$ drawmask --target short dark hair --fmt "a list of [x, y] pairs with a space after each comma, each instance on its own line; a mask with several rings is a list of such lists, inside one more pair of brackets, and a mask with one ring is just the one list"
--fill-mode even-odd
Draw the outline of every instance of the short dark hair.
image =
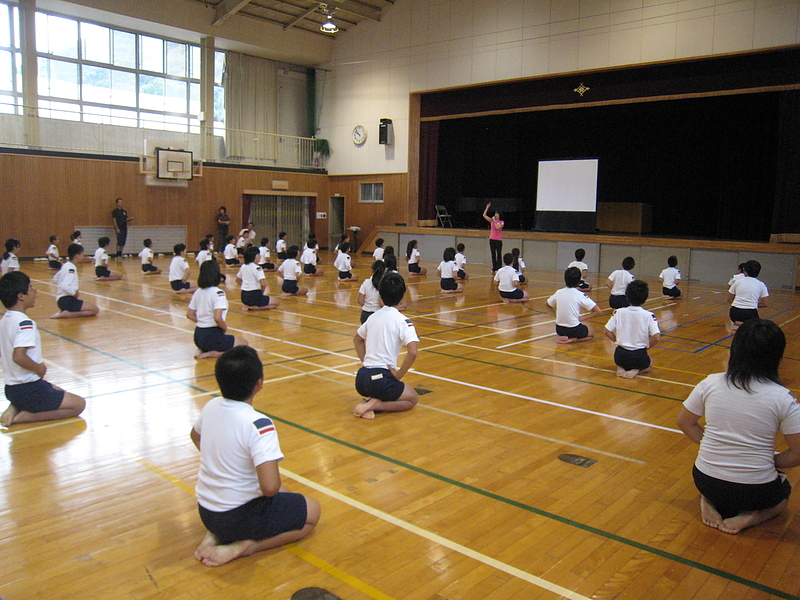
[[216, 286], [221, 282], [222, 278], [219, 265], [216, 261], [211, 260], [203, 262], [200, 268], [198, 279], [198, 287], [205, 289]]
[[375, 241], [375, 243], [376, 247], [380, 248], [383, 244], [384, 242], [383, 238], [377, 238]]
[[75, 230], [71, 235], [71, 240], [73, 240], [77, 239], [82, 236], [82, 232], [79, 230]]
[[738, 265], [738, 270], [742, 272], [744, 272], [744, 270], [746, 265], [747, 264], [743, 262]]
[[317, 240], [310, 236], [306, 244], [307, 248], [312, 249], [317, 248], [318, 244]]
[[635, 261], [633, 257], [627, 256], [622, 262], [622, 268], [625, 270], [630, 270], [634, 268], [635, 266]]
[[384, 256], [389, 255], [395, 255], [395, 250], [393, 246], [389, 245], [385, 247], [384, 252]]
[[54, 243], [58, 238], [58, 236], [56, 235], [51, 235], [49, 239], [50, 243]]
[[284, 231], [280, 231], [278, 235], [279, 239], [283, 239], [286, 235], [286, 232]]
[[454, 261], [456, 252], [454, 248], [450, 247], [447, 247], [443, 252], [443, 259], [445, 262]]
[[503, 255], [503, 262], [504, 264], [509, 266], [513, 264], [514, 260], [514, 255], [511, 253], [507, 253]]
[[260, 253], [259, 249], [251, 245], [245, 249], [243, 253], [244, 263], [247, 264], [254, 262], [256, 258]]
[[582, 248], [578, 248], [577, 250], [576, 248], [574, 255], [576, 260], [581, 261], [582, 261], [585, 256], [585, 250]]
[[13, 252], [14, 249], [21, 246], [21, 244], [19, 240], [15, 238], [8, 238], [5, 242], [5, 247], [6, 251], [3, 257], [4, 259], [7, 258], [9, 253]]
[[678, 258], [674, 255], [670, 255], [667, 260], [668, 266], [673, 268], [677, 266], [678, 262]]
[[297, 245], [292, 245], [287, 248], [286, 252], [287, 258], [294, 259], [298, 256], [299, 250], [299, 249]]
[[109, 245], [110, 243], [110, 238], [106, 236], [105, 236], [98, 238], [98, 246], [102, 248]]
[[231, 243], [235, 238], [235, 236], [233, 235], [228, 235], [227, 237], [226, 235], [225, 242], [227, 243]]
[[564, 278], [566, 287], [571, 288], [577, 287], [581, 281], [581, 271], [576, 267], [570, 267], [565, 270], [564, 274]]
[[218, 210], [218, 212], [222, 210], [226, 210], [225, 211], [227, 214], [227, 210], [226, 206], [220, 206]]
[[21, 271], [12, 271], [7, 273], [0, 278], [0, 301], [6, 309], [10, 309], [17, 304], [19, 294], [27, 294], [30, 284], [30, 277]]
[[748, 260], [745, 264], [744, 268], [744, 272], [749, 276], [754, 278], [759, 276], [761, 269], [761, 265], [758, 261], [754, 260]]
[[649, 287], [646, 281], [640, 280], [634, 280], [627, 285], [625, 295], [632, 306], [641, 306], [647, 301], [649, 294]]
[[263, 367], [256, 350], [248, 346], [239, 345], [232, 348], [221, 355], [215, 365], [215, 377], [221, 394], [225, 399], [237, 401], [245, 401], [252, 397], [259, 379], [263, 379]]
[[379, 284], [379, 294], [385, 306], [395, 306], [401, 302], [406, 290], [406, 286], [402, 276], [398, 273], [391, 272], [384, 275]]
[[339, 244], [339, 251], [345, 253], [349, 252], [350, 248], [350, 246], [349, 242], [345, 241]]
[[269, 241], [267, 237], [262, 237], [260, 243], [261, 246], [267, 246], [267, 245]]
[[460, 244], [457, 244], [456, 248], [459, 253], [463, 252], [465, 249], [465, 245], [462, 243], [458, 243]]
[[209, 239], [207, 238], [202, 238], [199, 242], [199, 246], [201, 250], [207, 250], [209, 245]]
[[145, 240], [144, 238], [143, 244], [144, 246], [149, 248], [152, 244], [152, 240], [150, 238], [146, 238]]
[[82, 245], [77, 243], [73, 243], [68, 246], [67, 251], [68, 260], [72, 260], [76, 256], [83, 253], [84, 249]]
[[385, 254], [383, 261], [385, 265], [387, 271], [397, 271], [397, 260], [395, 254]]
[[177, 256], [181, 254], [182, 252], [186, 250], [186, 245], [182, 243], [179, 243], [174, 245], [173, 250], [175, 255]]
[[731, 344], [726, 378], [729, 383], [750, 393], [750, 384], [754, 381], [780, 383], [778, 376], [778, 368], [786, 346], [786, 338], [780, 327], [772, 321], [756, 318], [745, 321], [737, 330]]

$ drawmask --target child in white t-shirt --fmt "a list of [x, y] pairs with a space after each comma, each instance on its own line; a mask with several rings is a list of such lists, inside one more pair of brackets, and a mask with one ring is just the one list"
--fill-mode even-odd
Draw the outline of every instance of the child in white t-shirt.
[[168, 273], [168, 278], [173, 291], [179, 293], [192, 293], [198, 289], [188, 281], [189, 275], [189, 265], [185, 257], [186, 245], [182, 243], [174, 245], [174, 256], [171, 261]]
[[655, 315], [642, 308], [648, 297], [649, 291], [647, 283], [643, 281], [633, 281], [626, 287], [626, 293], [630, 306], [616, 310], [607, 324], [604, 333], [609, 339], [617, 344], [614, 357], [614, 361], [617, 366], [617, 376], [630, 379], [638, 375], [650, 372], [652, 365], [652, 361], [646, 350], [656, 345], [660, 339], [660, 332]]
[[585, 257], [585, 250], [581, 248], [576, 249], [574, 254], [575, 260], [570, 263], [567, 268], [574, 267], [578, 268], [581, 272], [581, 282], [577, 287], [582, 291], [586, 292], [590, 291], [592, 286], [586, 281], [588, 274], [588, 265], [583, 261]]
[[635, 260], [629, 256], [622, 261], [622, 269], [613, 271], [609, 276], [605, 286], [611, 290], [609, 300], [609, 304], [612, 309], [619, 309], [630, 305], [625, 293], [628, 284], [636, 278], [630, 271], [635, 267]]
[[300, 262], [302, 265], [304, 274], [312, 276], [322, 276], [324, 271], [316, 267], [318, 261], [317, 254], [317, 243], [315, 239], [309, 239], [307, 242], [300, 258]]
[[302, 273], [302, 269], [300, 263], [296, 260], [299, 249], [295, 244], [287, 248], [285, 254], [285, 259], [281, 265], [277, 269], [276, 276], [282, 279], [282, 291], [284, 295], [300, 296], [307, 295], [308, 289], [298, 285], [298, 279]]
[[[580, 270], [574, 266], [566, 269], [564, 275], [565, 287], [556, 291], [547, 301], [547, 305], [556, 311], [556, 332], [558, 336], [557, 343], [565, 343], [589, 341], [594, 337], [594, 333], [582, 321], [601, 316], [601, 311], [598, 305], [582, 291], [578, 287], [581, 280]], [[582, 309], [590, 312], [581, 314]]]
[[245, 249], [244, 256], [244, 265], [240, 268], [236, 278], [237, 283], [241, 286], [241, 300], [245, 310], [266, 310], [276, 308], [280, 301], [265, 294], [267, 283], [262, 268], [255, 262], [260, 252], [255, 246], [250, 246]]
[[498, 289], [500, 295], [506, 303], [521, 303], [526, 302], [530, 299], [528, 293], [520, 288], [519, 276], [512, 265], [514, 257], [512, 253], [506, 253], [503, 257], [504, 266], [499, 269], [495, 274], [494, 281], [498, 283]]
[[156, 267], [153, 263], [154, 254], [151, 248], [152, 244], [152, 240], [148, 238], [143, 241], [143, 248], [139, 254], [141, 261], [142, 272], [146, 275], [150, 274], [154, 275], [161, 274], [161, 270]]
[[339, 245], [338, 254], [334, 262], [334, 266], [338, 271], [338, 277], [337, 282], [342, 282], [355, 281], [356, 277], [351, 273], [351, 258], [348, 253], [350, 248], [349, 242], [344, 241]]
[[659, 279], [662, 283], [662, 293], [665, 298], [677, 299], [681, 298], [681, 292], [677, 285], [681, 279], [680, 270], [676, 268], [678, 263], [676, 256], [673, 255], [668, 258], [668, 268], [664, 269], [659, 276]]
[[440, 278], [441, 295], [452, 294], [462, 292], [464, 288], [463, 284], [456, 281], [457, 268], [455, 260], [456, 250], [451, 247], [447, 247], [443, 252], [443, 259], [436, 270]]
[[96, 281], [112, 281], [122, 279], [122, 273], [111, 271], [108, 267], [109, 258], [107, 252], [107, 248], [110, 244], [110, 239], [104, 236], [98, 239], [98, 247], [94, 255], [94, 262]]
[[463, 243], [459, 243], [456, 247], [457, 253], [456, 251], [455, 260], [457, 270], [456, 275], [456, 281], [465, 281], [468, 279], [468, 275], [465, 270], [465, 268], [467, 261], [464, 253], [465, 249], [465, 245]]
[[384, 242], [383, 238], [377, 238], [375, 241], [376, 248], [373, 253], [373, 257], [375, 261], [383, 260], [385, 250], [383, 247]]
[[56, 270], [60, 269], [61, 265], [61, 261], [59, 255], [57, 244], [59, 239], [55, 234], [49, 238], [50, 242], [46, 252], [46, 256], [48, 260], [48, 264], [49, 268]]
[[261, 239], [261, 244], [259, 248], [259, 264], [264, 272], [274, 272], [276, 269], [274, 264], [270, 262], [270, 249], [268, 245], [269, 240], [266, 236]]

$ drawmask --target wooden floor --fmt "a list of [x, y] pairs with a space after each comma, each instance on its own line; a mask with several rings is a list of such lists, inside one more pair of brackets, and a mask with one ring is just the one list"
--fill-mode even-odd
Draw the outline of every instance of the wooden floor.
[[[441, 299], [436, 275], [411, 279], [409, 311], [421, 339], [419, 358], [406, 380], [422, 392], [417, 409], [368, 421], [353, 418], [355, 355], [351, 341], [358, 323], [357, 283], [337, 284], [331, 274], [304, 280], [313, 290], [307, 299], [286, 298], [275, 312], [243, 313], [230, 269], [228, 324], [262, 353], [267, 380], [254, 405], [275, 419], [285, 457], [281, 469], [287, 487], [319, 500], [323, 518], [314, 534], [298, 544], [209, 569], [191, 557], [204, 532], [193, 495], [199, 457], [187, 434], [202, 406], [214, 394], [213, 361], [196, 361], [185, 297], [173, 296], [165, 276], [142, 277], [137, 258], [111, 262], [127, 276], [120, 282], [96, 283], [91, 265], [80, 265], [82, 296], [102, 307], [97, 318], [53, 321], [54, 289], [45, 263], [23, 263], [40, 293], [31, 314], [40, 326], [49, 380], [87, 398], [88, 408], [79, 420], [9, 428], [0, 432], [0, 596], [6, 599], [288, 599], [298, 588], [321, 586], [346, 599], [515, 600], [570, 598], [724, 599], [793, 598], [800, 596], [800, 500], [792, 498], [786, 515], [734, 537], [703, 526], [690, 470], [697, 450], [674, 426], [680, 403], [705, 375], [724, 370], [730, 338], [724, 286], [683, 283], [685, 301], [663, 301], [658, 293], [645, 306], [657, 314], [665, 337], [652, 354], [655, 366], [651, 376], [628, 381], [616, 378], [608, 340], [565, 346], [555, 344], [553, 316], [544, 310], [544, 301], [562, 282], [561, 273], [532, 271], [528, 305], [504, 305], [492, 287], [488, 266], [472, 265], [465, 295]], [[765, 315], [781, 325], [790, 340], [781, 373], [788, 387], [800, 390], [800, 298], [793, 292], [773, 291]], [[605, 310], [592, 324], [599, 333], [609, 317], [606, 289], [592, 294]], [[584, 467], [559, 460], [566, 453], [597, 461]], [[357, 276], [366, 278], [368, 259], [358, 257]], [[156, 259], [166, 271], [169, 257]], [[280, 291], [270, 274], [270, 290]], [[796, 485], [800, 469], [789, 475]]]

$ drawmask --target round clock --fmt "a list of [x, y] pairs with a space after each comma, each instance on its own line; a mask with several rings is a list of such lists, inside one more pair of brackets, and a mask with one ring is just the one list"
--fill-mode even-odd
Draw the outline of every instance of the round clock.
[[367, 131], [361, 124], [353, 128], [352, 134], [353, 144], [360, 145], [364, 144], [367, 138]]

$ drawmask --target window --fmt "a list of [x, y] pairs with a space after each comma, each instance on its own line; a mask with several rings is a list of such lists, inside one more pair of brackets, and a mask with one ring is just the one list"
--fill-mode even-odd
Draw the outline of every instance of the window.
[[22, 56], [20, 50], [19, 27], [19, 12], [16, 6], [0, 3], [0, 113], [7, 114], [22, 114], [22, 81], [21, 76]]
[[384, 183], [359, 183], [360, 193], [359, 202], [366, 203], [382, 203], [384, 200]]

